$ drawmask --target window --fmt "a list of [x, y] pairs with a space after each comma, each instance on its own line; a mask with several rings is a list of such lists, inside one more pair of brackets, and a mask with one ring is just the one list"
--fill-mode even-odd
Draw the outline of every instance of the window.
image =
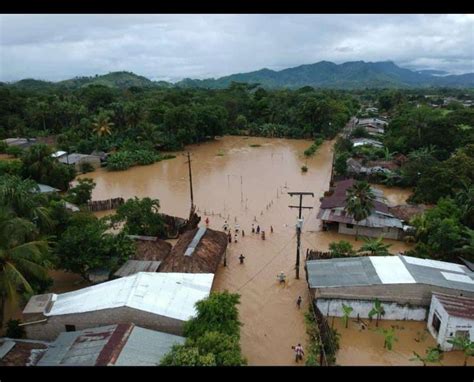
[[441, 322], [440, 318], [439, 317], [435, 312], [433, 315], [432, 324], [432, 326], [436, 332], [437, 333], [438, 333], [440, 328]]
[[346, 224], [346, 227], [350, 229], [353, 229], [354, 227], [354, 225], [352, 224]]
[[76, 329], [75, 325], [65, 325], [65, 328], [66, 332], [72, 332], [76, 331]]

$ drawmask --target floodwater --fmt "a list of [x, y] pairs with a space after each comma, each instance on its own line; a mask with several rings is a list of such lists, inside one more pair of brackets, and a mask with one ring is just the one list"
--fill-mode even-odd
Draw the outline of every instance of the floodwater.
[[[337, 365], [401, 365], [422, 366], [422, 362], [410, 360], [414, 357], [413, 351], [424, 357], [427, 348], [436, 346], [436, 341], [427, 330], [426, 322], [412, 321], [395, 321], [383, 320], [379, 321], [379, 329], [394, 327], [396, 340], [391, 351], [384, 349], [384, 337], [376, 328], [375, 321], [363, 320], [369, 327], [363, 330], [355, 318], [350, 320], [346, 329], [340, 317], [329, 317], [328, 322], [341, 334], [340, 343], [340, 349], [337, 355]], [[458, 351], [444, 353], [440, 364], [428, 364], [434, 366], [438, 365], [463, 366], [464, 360], [462, 352]], [[467, 365], [474, 365], [474, 360], [471, 356]]]
[[[308, 307], [308, 291], [303, 267], [306, 248], [326, 250], [331, 242], [343, 239], [351, 242], [356, 249], [363, 244], [362, 240], [355, 241], [354, 237], [331, 232], [321, 232], [321, 222], [316, 219], [321, 197], [328, 188], [331, 172], [333, 142], [325, 142], [311, 159], [304, 158], [303, 152], [313, 142], [305, 140], [296, 140], [229, 136], [218, 140], [188, 147], [191, 153], [194, 200], [203, 221], [209, 216], [211, 228], [221, 229], [226, 219], [233, 229], [236, 222], [245, 233], [245, 237], [239, 235], [238, 242], [229, 245], [226, 268], [222, 265], [216, 274], [213, 289], [234, 291], [242, 295], [239, 310], [242, 323], [241, 338], [242, 350], [250, 365], [295, 365], [292, 346], [300, 343], [307, 348], [303, 314]], [[187, 158], [179, 152], [177, 158], [145, 166], [135, 167], [123, 172], [112, 172], [102, 169], [80, 176], [94, 179], [97, 185], [93, 192], [93, 200], [121, 197], [127, 199], [135, 196], [159, 198], [163, 213], [185, 217], [189, 215], [190, 197]], [[358, 343], [345, 334], [342, 340], [343, 345], [337, 362], [342, 365], [355, 364], [406, 364], [405, 359], [383, 351], [376, 340]], [[302, 231], [300, 279], [295, 279], [296, 240], [295, 227], [298, 210], [288, 206], [298, 206], [300, 198], [287, 195], [289, 191], [314, 192], [314, 198], [308, 195], [303, 198], [303, 205], [313, 209], [303, 209], [304, 226]], [[387, 198], [390, 203], [397, 204], [409, 196], [409, 191], [391, 190]], [[410, 249], [409, 245], [399, 241], [386, 240], [393, 246], [389, 249], [394, 253]], [[266, 241], [251, 232], [251, 224], [259, 225], [266, 232]], [[277, 274], [282, 271], [288, 276], [286, 285], [278, 285]], [[304, 300], [300, 311], [295, 304], [299, 295]], [[245, 264], [240, 264], [238, 258], [241, 253], [245, 256]], [[300, 167], [306, 163], [308, 173], [302, 173]], [[99, 217], [109, 212], [100, 212]]]

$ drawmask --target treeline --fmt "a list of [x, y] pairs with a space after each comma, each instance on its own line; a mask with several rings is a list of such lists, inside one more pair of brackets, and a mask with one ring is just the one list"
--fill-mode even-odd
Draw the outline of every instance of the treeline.
[[96, 149], [108, 151], [139, 143], [142, 149], [156, 149], [171, 150], [180, 149], [184, 145], [203, 141], [211, 137], [227, 134], [247, 134], [272, 137], [313, 138], [318, 136], [333, 137], [359, 108], [357, 101], [347, 92], [326, 90], [318, 91], [308, 87], [296, 91], [286, 90], [268, 91], [258, 87], [235, 83], [226, 90], [143, 88], [132, 87], [125, 90], [113, 89], [105, 86], [95, 85], [74, 90], [62, 89], [26, 90], [4, 85], [0, 87], [0, 138], [16, 136], [42, 136], [57, 135], [59, 149], [89, 153]]

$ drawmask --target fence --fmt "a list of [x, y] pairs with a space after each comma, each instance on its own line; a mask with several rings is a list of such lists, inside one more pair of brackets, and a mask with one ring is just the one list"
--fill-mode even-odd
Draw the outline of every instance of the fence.
[[87, 207], [88, 211], [94, 212], [97, 211], [101, 211], [115, 209], [119, 207], [120, 205], [124, 204], [124, 199], [120, 197], [118, 198], [114, 198], [105, 200], [89, 201]]

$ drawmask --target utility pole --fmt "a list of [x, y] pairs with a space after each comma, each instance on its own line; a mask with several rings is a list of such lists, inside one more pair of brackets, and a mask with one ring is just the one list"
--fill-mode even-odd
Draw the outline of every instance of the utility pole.
[[189, 175], [190, 189], [191, 205], [191, 209], [192, 211], [194, 207], [193, 196], [193, 189], [192, 178], [191, 161], [190, 154], [191, 153], [187, 152], [187, 157], [188, 159], [187, 164], [188, 162]]
[[295, 270], [296, 268], [296, 279], [299, 279], [300, 257], [301, 233], [302, 226], [303, 222], [302, 217], [302, 209], [312, 209], [313, 207], [302, 206], [303, 195], [310, 195], [314, 198], [314, 193], [310, 192], [287, 192], [291, 196], [299, 196], [299, 205], [297, 206], [290, 205], [289, 208], [299, 208], [298, 221], [296, 225], [297, 237], [296, 261]]
[[242, 176], [240, 176], [241, 182], [241, 204], [243, 201], [243, 180]]

